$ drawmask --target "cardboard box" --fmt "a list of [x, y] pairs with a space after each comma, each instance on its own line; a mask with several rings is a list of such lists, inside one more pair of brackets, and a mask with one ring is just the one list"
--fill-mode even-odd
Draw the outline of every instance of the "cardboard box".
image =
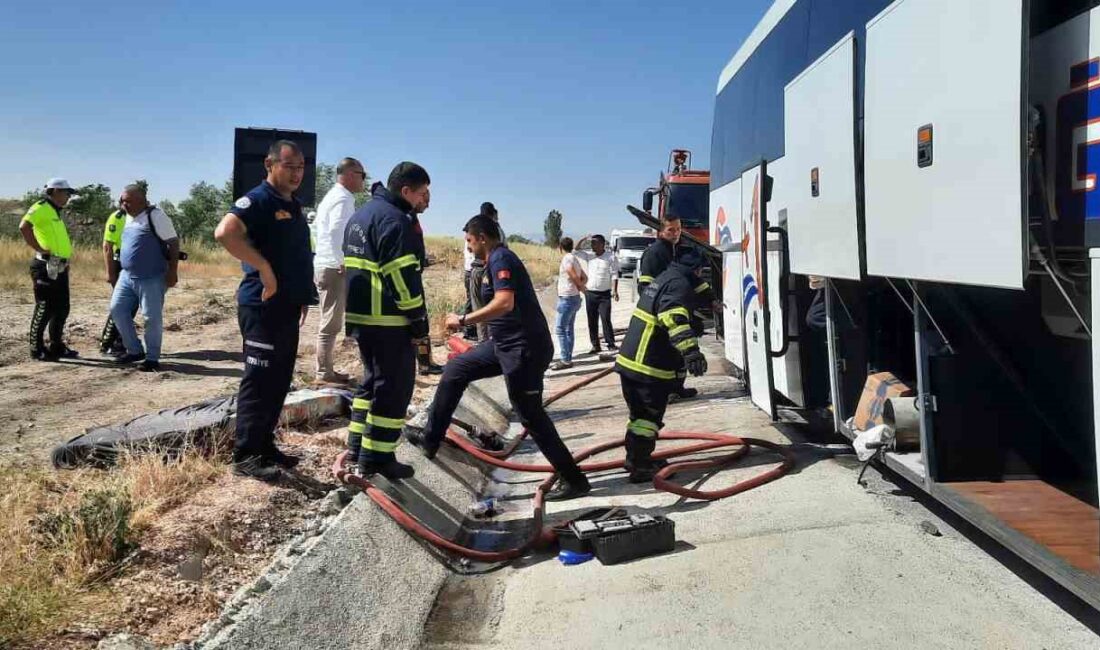
[[897, 378], [889, 372], [880, 372], [868, 376], [855, 413], [854, 420], [854, 427], [861, 431], [865, 431], [883, 423], [883, 405], [888, 398], [912, 396], [916, 393], [914, 389]]

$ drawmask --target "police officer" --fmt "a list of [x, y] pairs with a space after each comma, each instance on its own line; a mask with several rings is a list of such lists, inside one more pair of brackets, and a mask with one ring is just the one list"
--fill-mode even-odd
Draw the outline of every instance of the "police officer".
[[489, 216], [479, 215], [470, 219], [465, 228], [467, 245], [486, 266], [480, 294], [486, 305], [465, 315], [448, 314], [445, 323], [448, 331], [458, 331], [470, 324], [488, 323], [490, 338], [447, 363], [424, 429], [406, 426], [406, 437], [430, 458], [435, 456], [466, 387], [473, 381], [503, 374], [512, 406], [544, 455], [560, 476], [557, 487], [546, 496], [550, 500], [561, 500], [584, 495], [590, 491], [590, 485], [557, 432], [542, 403], [543, 377], [553, 356], [553, 348], [550, 333], [526, 268], [515, 253], [502, 245], [497, 224]]
[[266, 180], [238, 200], [217, 226], [214, 236], [228, 252], [241, 261], [244, 274], [238, 292], [238, 320], [243, 339], [245, 367], [237, 399], [237, 418], [234, 455], [234, 473], [266, 480], [278, 478], [281, 468], [293, 468], [299, 459], [276, 449], [274, 432], [292, 377], [298, 344], [299, 330], [305, 320], [309, 305], [317, 302], [314, 284], [309, 227], [294, 193], [301, 184], [305, 169], [304, 157], [298, 145], [286, 139], [272, 144], [265, 159]]
[[693, 249], [686, 249], [642, 291], [617, 357], [615, 368], [620, 377], [622, 392], [629, 409], [629, 419], [626, 435], [626, 467], [631, 482], [637, 483], [652, 480], [653, 476], [665, 463], [651, 459], [670, 395], [677, 388], [683, 367], [695, 377], [706, 373], [707, 364], [692, 326], [691, 312], [702, 261], [701, 255]]
[[[52, 178], [45, 185], [45, 198], [35, 202], [20, 221], [19, 230], [25, 241], [35, 252], [35, 257], [30, 266], [30, 272], [34, 285], [35, 307], [32, 318], [29, 337], [31, 357], [36, 360], [51, 361], [79, 356], [77, 352], [67, 347], [63, 341], [64, 326], [70, 310], [69, 261], [72, 254], [71, 242], [61, 212], [75, 191], [64, 178]], [[44, 335], [48, 328], [50, 343], [48, 349], [44, 343]]]
[[[672, 265], [670, 264], [690, 248], [679, 245], [682, 234], [681, 218], [673, 215], [666, 215], [660, 218], [658, 239], [647, 248], [639, 262], [637, 279], [638, 289], [637, 293], [640, 298], [647, 285]], [[710, 285], [694, 275], [693, 286], [695, 301], [688, 306], [689, 312], [698, 306], [713, 300], [713, 292]], [[693, 398], [699, 393], [697, 389], [684, 387], [684, 374], [670, 396], [672, 400]], [[692, 326], [698, 336], [702, 334], [702, 321], [692, 317]]]
[[397, 462], [394, 454], [415, 384], [417, 342], [428, 337], [429, 329], [421, 275], [425, 261], [424, 244], [417, 215], [425, 211], [430, 204], [430, 177], [422, 167], [412, 162], [402, 162], [393, 169], [384, 188], [380, 183], [372, 186], [372, 199], [352, 216], [345, 230], [344, 249], [347, 288], [346, 335], [357, 340], [364, 369], [364, 380], [353, 399], [348, 441], [348, 460], [357, 462], [360, 475], [367, 476], [378, 473], [392, 480], [408, 478], [414, 475], [413, 467]]
[[[122, 233], [126, 220], [126, 213], [121, 207], [108, 217], [105, 223], [102, 248], [107, 281], [114, 288], [121, 270], [120, 258]], [[100, 338], [100, 349], [102, 353], [117, 356], [125, 355], [125, 349], [122, 344], [121, 337], [112, 317], [109, 313]]]

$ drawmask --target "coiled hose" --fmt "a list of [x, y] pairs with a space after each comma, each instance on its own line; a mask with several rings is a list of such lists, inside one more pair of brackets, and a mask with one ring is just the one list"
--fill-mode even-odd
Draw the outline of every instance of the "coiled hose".
[[[655, 459], [670, 459], [724, 447], [738, 447], [733, 453], [713, 458], [672, 462], [654, 475], [653, 484], [656, 489], [688, 498], [703, 500], [717, 500], [738, 494], [774, 480], [787, 473], [794, 465], [793, 455], [785, 447], [768, 441], [716, 433], [692, 432], [667, 432], [660, 435], [660, 440], [691, 440], [697, 443], [660, 450], [652, 454]], [[553, 542], [552, 529], [543, 527], [545, 494], [557, 480], [553, 467], [548, 464], [527, 464], [507, 461], [528, 432], [523, 432], [503, 450], [495, 452], [483, 449], [453, 429], [448, 429], [446, 440], [465, 452], [489, 465], [520, 472], [545, 473], [550, 475], [536, 488], [533, 500], [532, 533], [521, 546], [498, 551], [486, 551], [466, 547], [444, 538], [420, 522], [368, 479], [349, 472], [343, 465], [348, 451], [341, 452], [332, 466], [332, 474], [343, 483], [359, 487], [385, 512], [406, 531], [448, 552], [482, 562], [501, 562], [515, 559], [541, 542]], [[783, 458], [778, 466], [726, 488], [717, 490], [694, 490], [670, 480], [679, 472], [716, 470], [725, 467], [746, 456], [753, 445], [773, 451]], [[625, 460], [582, 462], [626, 443], [621, 439], [587, 447], [573, 456], [583, 472], [594, 472], [622, 468]], [[543, 402], [547, 405], [609, 374], [613, 368], [607, 368], [581, 378], [553, 393]], [[470, 346], [458, 338], [451, 338], [447, 344], [459, 354]]]

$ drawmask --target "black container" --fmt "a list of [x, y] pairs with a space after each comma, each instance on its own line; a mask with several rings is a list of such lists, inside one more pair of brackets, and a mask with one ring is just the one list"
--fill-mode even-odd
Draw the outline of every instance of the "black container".
[[571, 534], [558, 537], [562, 549], [580, 552], [593, 552], [602, 564], [609, 565], [673, 550], [675, 543], [675, 526], [673, 521], [662, 516], [633, 515], [598, 521], [577, 521], [570, 524]]

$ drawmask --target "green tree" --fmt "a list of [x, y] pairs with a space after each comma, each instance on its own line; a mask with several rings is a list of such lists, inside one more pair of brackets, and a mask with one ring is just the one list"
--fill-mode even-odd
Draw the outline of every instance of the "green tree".
[[315, 179], [316, 197], [316, 203], [319, 204], [323, 198], [336, 183], [336, 166], [331, 164], [319, 162], [316, 165]]
[[174, 225], [181, 238], [212, 242], [215, 227], [230, 207], [231, 191], [228, 184], [221, 189], [204, 181], [192, 185], [188, 198], [180, 202], [177, 214], [174, 218]]
[[534, 242], [527, 238], [522, 235], [516, 234], [509, 234], [506, 238], [507, 243], [534, 244]]
[[116, 210], [116, 201], [112, 194], [110, 187], [100, 184], [90, 184], [75, 189], [76, 194], [66, 206], [66, 212], [72, 221], [81, 225], [101, 225], [105, 223], [107, 216]]
[[545, 244], [552, 248], [557, 248], [562, 237], [562, 221], [563, 217], [560, 212], [555, 209], [549, 212], [544, 222], [544, 230]]

